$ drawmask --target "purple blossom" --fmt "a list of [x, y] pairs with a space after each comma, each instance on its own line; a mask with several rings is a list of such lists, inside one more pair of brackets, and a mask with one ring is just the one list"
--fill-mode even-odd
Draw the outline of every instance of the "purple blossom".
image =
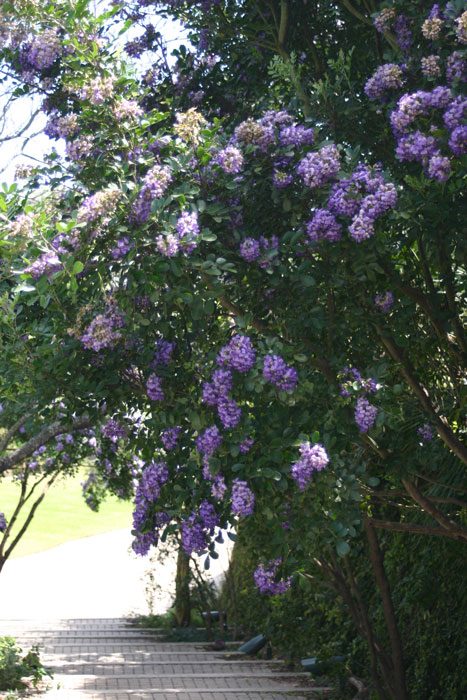
[[245, 238], [240, 245], [240, 254], [242, 258], [248, 262], [252, 262], [258, 259], [261, 254], [260, 245], [257, 240], [250, 237]]
[[242, 373], [246, 373], [252, 369], [255, 363], [256, 355], [251, 339], [247, 336], [239, 335], [235, 335], [221, 350], [218, 355], [217, 360], [218, 365], [225, 365], [233, 369]]
[[213, 425], [205, 429], [196, 439], [196, 447], [199, 453], [208, 458], [219, 448], [222, 443], [222, 436], [217, 426]]
[[292, 578], [290, 577], [284, 579], [276, 580], [278, 570], [282, 562], [282, 558], [278, 558], [271, 561], [266, 565], [260, 564], [256, 569], [253, 575], [255, 584], [260, 593], [271, 595], [278, 595], [283, 594], [291, 588]]
[[225, 173], [232, 174], [238, 174], [243, 168], [244, 161], [242, 153], [238, 148], [232, 145], [230, 145], [220, 151], [215, 155], [214, 161]]
[[426, 171], [427, 176], [440, 182], [444, 182], [448, 179], [451, 172], [451, 166], [450, 159], [440, 154], [435, 154], [429, 159]]
[[304, 490], [310, 481], [314, 472], [323, 470], [329, 462], [329, 457], [324, 447], [319, 443], [312, 444], [309, 442], [304, 442], [299, 446], [300, 458], [297, 462], [293, 463], [291, 467], [291, 476], [296, 482], [300, 490]]
[[449, 146], [451, 150], [455, 155], [459, 157], [467, 153], [467, 125], [462, 125], [455, 128], [452, 132], [449, 139]]
[[273, 384], [282, 391], [292, 392], [296, 387], [298, 380], [298, 375], [296, 369], [286, 364], [282, 357], [273, 354], [269, 354], [264, 358], [263, 367], [263, 376], [265, 380]]
[[156, 247], [160, 254], [166, 257], [173, 257], [179, 253], [180, 249], [180, 243], [178, 237], [170, 233], [162, 236], [162, 234], [156, 237]]
[[232, 505], [231, 510], [234, 515], [241, 516], [249, 516], [254, 512], [255, 498], [254, 494], [248, 485], [246, 481], [238, 479], [234, 479], [232, 485]]
[[127, 436], [127, 429], [123, 426], [114, 418], [108, 420], [106, 424], [102, 428], [102, 435], [111, 440], [114, 444], [120, 439], [125, 439]]
[[219, 518], [216, 512], [214, 505], [207, 500], [203, 500], [200, 504], [199, 509], [199, 516], [203, 523], [205, 530], [212, 531], [219, 523]]
[[229, 397], [221, 396], [217, 403], [217, 408], [219, 417], [225, 429], [236, 427], [240, 421], [242, 412], [236, 401]]
[[150, 503], [157, 501], [160, 495], [161, 487], [168, 481], [169, 474], [166, 462], [152, 462], [144, 468], [138, 485], [138, 492]]
[[113, 345], [122, 338], [120, 330], [125, 324], [123, 314], [113, 305], [109, 305], [108, 309], [102, 314], [98, 314], [91, 322], [81, 337], [81, 342], [86, 349], [91, 349], [97, 352]]
[[131, 249], [134, 246], [128, 237], [122, 237], [116, 241], [116, 247], [112, 248], [110, 252], [111, 256], [114, 260], [119, 259], [125, 256]]
[[166, 340], [163, 338], [157, 340], [155, 346], [155, 351], [153, 359], [151, 364], [154, 368], [159, 365], [167, 366], [171, 361], [173, 353], [175, 349], [175, 343]]
[[198, 220], [198, 214], [195, 212], [191, 212], [184, 211], [177, 220], [176, 229], [180, 246], [186, 254], [190, 254], [198, 246], [198, 238], [200, 231]]
[[396, 15], [396, 11], [395, 8], [383, 8], [376, 16], [374, 19], [374, 25], [376, 29], [379, 33], [383, 33], [388, 32], [390, 28], [393, 21]]
[[364, 89], [367, 96], [373, 100], [380, 100], [385, 97], [387, 91], [400, 89], [404, 83], [402, 69], [397, 64], [385, 64], [377, 68], [377, 69], [371, 78], [369, 78], [365, 85]]
[[293, 175], [282, 170], [278, 168], [273, 169], [272, 182], [276, 188], [280, 189], [288, 187], [293, 181]]
[[132, 212], [132, 216], [136, 223], [143, 223], [148, 219], [151, 209], [151, 205], [154, 199], [162, 197], [166, 191], [172, 180], [172, 174], [170, 170], [167, 166], [163, 166], [156, 164], [149, 170], [144, 179], [142, 188], [134, 204]]
[[137, 533], [132, 543], [132, 548], [135, 554], [142, 556], [147, 555], [152, 545], [153, 546], [157, 546], [158, 540], [158, 535], [156, 531], [151, 532]]
[[181, 430], [181, 426], [176, 426], [171, 428], [168, 428], [162, 431], [160, 436], [163, 445], [166, 451], [170, 451], [176, 448], [180, 434]]
[[447, 83], [452, 83], [457, 80], [461, 82], [467, 82], [467, 62], [460, 51], [455, 51], [447, 58], [446, 75]]
[[443, 120], [446, 128], [452, 131], [457, 127], [462, 125], [463, 121], [467, 116], [467, 98], [459, 96], [452, 100], [443, 115]]
[[154, 401], [163, 401], [165, 397], [162, 387], [162, 379], [153, 372], [148, 378], [146, 385], [147, 394], [150, 399]]
[[58, 257], [56, 251], [49, 251], [44, 253], [26, 268], [25, 268], [24, 272], [30, 274], [34, 279], [38, 279], [44, 275], [49, 277], [53, 274], [63, 270], [63, 264]]
[[340, 156], [337, 147], [333, 145], [322, 147], [318, 152], [309, 153], [301, 160], [297, 167], [297, 172], [307, 186], [311, 188], [321, 187], [338, 173], [340, 166]]
[[378, 310], [379, 310], [383, 313], [388, 313], [392, 307], [394, 303], [394, 296], [391, 291], [387, 291], [380, 294], [375, 295], [374, 299], [374, 303]]
[[226, 397], [232, 387], [232, 383], [233, 379], [231, 370], [221, 368], [214, 371], [210, 382], [205, 382], [203, 385], [203, 402], [211, 406], [216, 406], [218, 403], [221, 397]]
[[220, 501], [224, 499], [227, 489], [227, 487], [224, 478], [219, 474], [217, 474], [212, 481], [211, 492], [212, 497]]
[[186, 554], [190, 556], [193, 552], [200, 554], [207, 548], [207, 534], [201, 521], [194, 513], [181, 523], [181, 534], [182, 546]]
[[314, 213], [313, 218], [307, 223], [306, 228], [308, 239], [313, 243], [325, 240], [331, 242], [335, 242], [340, 240], [342, 227], [331, 212], [326, 209], [317, 209]]
[[239, 451], [241, 454], [245, 454], [249, 452], [254, 444], [255, 440], [251, 437], [248, 437], [243, 440], [239, 445]]
[[410, 28], [410, 21], [406, 15], [400, 14], [396, 19], [394, 23], [394, 30], [396, 37], [396, 41], [398, 45], [402, 52], [407, 53], [409, 52], [413, 42], [413, 37], [412, 32]]
[[48, 29], [34, 37], [29, 47], [27, 54], [27, 62], [34, 68], [39, 71], [45, 70], [51, 67], [62, 53], [62, 44], [57, 32], [51, 29]]
[[284, 146], [294, 146], [311, 145], [314, 141], [314, 131], [312, 128], [308, 128], [303, 125], [298, 125], [294, 124], [294, 125], [285, 126], [280, 130], [279, 139], [280, 144]]
[[375, 422], [378, 411], [376, 407], [369, 402], [364, 396], [357, 399], [354, 415], [355, 420], [360, 432], [365, 433], [372, 427]]
[[432, 427], [427, 423], [426, 423], [421, 426], [417, 428], [417, 432], [421, 439], [425, 442], [429, 442], [433, 439], [434, 435], [434, 431]]
[[0, 532], [5, 532], [5, 531], [7, 527], [7, 521], [5, 516], [3, 512], [0, 512]]

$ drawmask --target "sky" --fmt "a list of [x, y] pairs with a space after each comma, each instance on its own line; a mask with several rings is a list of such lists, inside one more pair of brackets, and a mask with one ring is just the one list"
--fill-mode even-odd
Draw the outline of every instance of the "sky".
[[[25, 134], [18, 138], [5, 141], [1, 141], [2, 137], [17, 133], [28, 121], [34, 111], [39, 109], [42, 100], [37, 96], [33, 98], [27, 96], [17, 100], [8, 111], [3, 129], [0, 138], [0, 183], [11, 184], [15, 179], [15, 170], [18, 164], [34, 164], [38, 160], [42, 162], [44, 155], [50, 152], [53, 147], [60, 153], [64, 153], [64, 142], [51, 140], [42, 133], [47, 120], [46, 116], [42, 113], [38, 114]], [[154, 17], [153, 23], [164, 38], [168, 46], [169, 59], [171, 51], [183, 42], [188, 43], [186, 39], [186, 33], [180, 24], [171, 20], [159, 17]], [[128, 32], [122, 40], [122, 43], [142, 33], [140, 28]], [[8, 95], [1, 95], [0, 100], [0, 111], [7, 103]]]

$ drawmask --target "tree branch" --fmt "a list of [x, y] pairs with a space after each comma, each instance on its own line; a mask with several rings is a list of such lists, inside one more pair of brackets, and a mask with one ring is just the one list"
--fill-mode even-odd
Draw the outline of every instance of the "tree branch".
[[447, 530], [443, 528], [430, 527], [414, 523], [386, 521], [370, 518], [369, 520], [372, 525], [376, 528], [382, 529], [394, 532], [408, 533], [413, 534], [439, 536], [446, 537], [453, 540], [465, 542], [467, 539], [464, 531], [462, 530], [456, 533]]
[[45, 427], [38, 433], [7, 457], [0, 458], [0, 474], [5, 472], [17, 464], [28, 458], [36, 449], [61, 433], [70, 432], [74, 432], [88, 427], [92, 424], [88, 417], [82, 417], [74, 420], [71, 425], [65, 425], [61, 422], [57, 421]]
[[409, 361], [404, 355], [403, 351], [389, 335], [385, 333], [381, 327], [376, 325], [376, 329], [385, 348], [390, 357], [400, 366], [401, 373], [408, 384], [418, 399], [423, 408], [431, 417], [436, 426], [438, 434], [443, 441], [455, 455], [467, 464], [467, 449], [463, 444], [454, 434], [449, 426], [446, 418], [438, 413], [432, 404], [431, 400], [427, 391], [418, 381], [415, 376], [413, 369]]

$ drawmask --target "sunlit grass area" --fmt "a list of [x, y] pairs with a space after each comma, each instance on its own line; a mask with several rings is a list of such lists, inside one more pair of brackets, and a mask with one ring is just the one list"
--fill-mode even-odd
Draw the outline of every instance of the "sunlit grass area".
[[[14, 551], [12, 556], [17, 557], [39, 552], [70, 540], [77, 539], [131, 526], [131, 503], [120, 501], [114, 497], [108, 497], [97, 513], [90, 510], [84, 501], [81, 491], [81, 483], [86, 477], [82, 474], [74, 477], [64, 478], [53, 485], [46, 495], [26, 533]], [[9, 519], [18, 499], [19, 485], [6, 478], [0, 481], [0, 510]]]

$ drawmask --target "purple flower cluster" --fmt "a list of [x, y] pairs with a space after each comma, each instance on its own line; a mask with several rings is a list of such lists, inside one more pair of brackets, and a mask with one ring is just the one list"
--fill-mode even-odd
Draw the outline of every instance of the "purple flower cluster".
[[232, 145], [228, 145], [227, 147], [219, 151], [214, 158], [214, 162], [227, 174], [238, 174], [243, 168], [244, 161], [242, 152], [236, 147]]
[[384, 8], [378, 13], [374, 19], [374, 25], [376, 29], [379, 33], [383, 33], [388, 32], [392, 24], [392, 23], [396, 16], [396, 12], [395, 8]]
[[300, 458], [297, 462], [293, 463], [291, 467], [291, 476], [296, 482], [300, 490], [304, 490], [310, 481], [314, 472], [323, 470], [329, 462], [329, 457], [324, 447], [319, 443], [312, 444], [309, 442], [304, 442], [299, 446]]
[[7, 527], [7, 523], [6, 518], [3, 512], [0, 512], [0, 532], [5, 532], [5, 531]]
[[211, 490], [211, 494], [214, 499], [221, 501], [223, 500], [227, 491], [227, 487], [224, 479], [221, 474], [217, 474], [212, 481]]
[[143, 469], [140, 480], [138, 485], [136, 498], [143, 497], [147, 502], [151, 503], [158, 500], [162, 486], [168, 481], [169, 475], [167, 464], [164, 462], [152, 462]]
[[131, 249], [133, 245], [129, 238], [125, 236], [119, 239], [117, 239], [115, 247], [112, 248], [110, 252], [111, 257], [115, 260], [119, 259], [125, 256]]
[[57, 272], [63, 271], [63, 265], [55, 251], [47, 251], [40, 256], [35, 261], [25, 268], [24, 272], [30, 274], [33, 279], [38, 279], [45, 274], [48, 277]]
[[196, 439], [196, 447], [199, 453], [202, 454], [205, 459], [208, 459], [219, 448], [222, 443], [222, 436], [217, 426], [213, 425], [205, 429]]
[[279, 143], [283, 146], [293, 146], [297, 147], [305, 145], [311, 145], [314, 141], [314, 131], [312, 128], [308, 128], [303, 125], [292, 124], [281, 128], [279, 136]]
[[176, 427], [168, 428], [162, 431], [160, 436], [163, 446], [166, 451], [170, 451], [175, 449], [177, 445], [181, 430], [181, 426], [174, 426]]
[[424, 442], [428, 442], [432, 440], [434, 436], [434, 432], [432, 427], [428, 424], [426, 423], [421, 426], [417, 428], [417, 432], [420, 437]]
[[249, 487], [246, 481], [238, 479], [234, 479], [232, 485], [232, 503], [231, 510], [233, 514], [241, 517], [250, 515], [254, 512], [255, 498], [253, 491]]
[[190, 212], [184, 211], [177, 220], [176, 229], [181, 250], [187, 254], [190, 254], [197, 247], [200, 230], [198, 219], [198, 214], [195, 212]]
[[388, 313], [391, 309], [394, 303], [394, 296], [391, 291], [387, 291], [380, 294], [375, 295], [374, 299], [374, 303], [377, 309], [383, 313]]
[[106, 424], [102, 428], [102, 435], [108, 439], [115, 443], [120, 439], [125, 439], [127, 436], [127, 432], [126, 428], [119, 423], [116, 419], [109, 419]]
[[249, 372], [254, 366], [256, 359], [256, 353], [251, 340], [248, 336], [239, 335], [235, 335], [220, 351], [217, 358], [217, 364], [221, 366], [226, 366], [239, 372], [244, 373]]
[[267, 565], [259, 565], [256, 569], [253, 575], [255, 584], [260, 593], [271, 595], [278, 595], [283, 594], [291, 588], [292, 578], [290, 577], [277, 581], [276, 578], [278, 570], [282, 562], [282, 558], [277, 558], [267, 563]]
[[270, 353], [269, 355], [265, 356], [263, 364], [263, 376], [265, 380], [271, 383], [282, 391], [291, 392], [295, 390], [298, 380], [298, 375], [296, 369], [286, 364], [282, 357]]
[[403, 53], [408, 54], [413, 43], [413, 34], [412, 34], [410, 21], [406, 15], [400, 14], [396, 19], [394, 23], [394, 30], [396, 38], [396, 42]]
[[148, 378], [146, 385], [146, 391], [149, 398], [153, 401], [164, 401], [164, 393], [162, 387], [162, 379], [153, 372]]
[[365, 379], [357, 368], [353, 367], [344, 367], [339, 374], [339, 378], [343, 380], [340, 386], [340, 395], [343, 397], [350, 397], [354, 391], [369, 393], [376, 393], [377, 389], [378, 389], [376, 380], [372, 378]]
[[55, 110], [50, 116], [44, 129], [44, 133], [50, 138], [56, 139], [63, 138], [67, 140], [76, 135], [79, 131], [78, 118], [76, 114], [70, 114], [62, 116]]
[[240, 254], [243, 259], [248, 262], [252, 262], [258, 259], [261, 254], [261, 250], [260, 246], [259, 241], [250, 237], [246, 237], [240, 245]]
[[339, 241], [341, 237], [342, 226], [337, 220], [333, 213], [332, 213], [326, 209], [317, 209], [314, 213], [313, 218], [307, 223], [306, 228], [307, 236], [310, 242], [315, 243], [325, 240], [331, 242]]
[[221, 397], [226, 397], [231, 390], [233, 378], [230, 370], [221, 368], [214, 371], [210, 382], [205, 382], [203, 385], [203, 402], [211, 406], [217, 406], [217, 405]]
[[252, 437], [248, 437], [243, 440], [239, 445], [239, 451], [241, 454], [245, 454], [249, 452], [253, 446], [255, 441]]
[[318, 152], [308, 153], [299, 163], [297, 167], [297, 172], [304, 182], [306, 186], [312, 188], [321, 187], [336, 176], [340, 168], [340, 156], [337, 147], [333, 145], [322, 147]]
[[[349, 229], [350, 236], [358, 243], [374, 235], [374, 225], [376, 220], [387, 211], [395, 206], [397, 201], [397, 193], [394, 184], [385, 182], [379, 167], [372, 168], [360, 163], [349, 178], [343, 179], [332, 187], [327, 206], [333, 215], [348, 217], [353, 217]], [[327, 220], [330, 227], [333, 222], [324, 215], [320, 213], [316, 226], [316, 236], [322, 231], [321, 236], [325, 235], [324, 231]], [[335, 236], [338, 228], [334, 228], [329, 235]]]
[[167, 366], [171, 361], [173, 353], [175, 349], [175, 343], [168, 341], [163, 338], [156, 340], [155, 351], [151, 366], [156, 367], [159, 365]]
[[404, 82], [402, 69], [397, 64], [385, 64], [378, 67], [373, 76], [369, 78], [365, 85], [364, 90], [369, 99], [374, 100], [380, 100], [386, 97], [386, 92], [393, 90], [397, 90], [401, 88]]
[[148, 220], [151, 209], [151, 205], [154, 199], [162, 197], [172, 181], [172, 174], [169, 167], [156, 164], [149, 170], [144, 179], [142, 188], [133, 206], [132, 215], [135, 222], [141, 224]]
[[446, 78], [448, 83], [453, 83], [454, 81], [465, 82], [467, 81], [467, 61], [459, 51], [455, 51], [447, 58], [446, 69]]
[[454, 131], [462, 126], [462, 120], [467, 109], [467, 101], [461, 97], [454, 98], [449, 87], [439, 86], [430, 91], [419, 91], [405, 95], [398, 101], [397, 108], [391, 114], [390, 119], [393, 130], [397, 140], [396, 157], [402, 161], [415, 161], [421, 163], [427, 177], [443, 182], [448, 178], [451, 171], [451, 163], [449, 158], [441, 154], [440, 141], [434, 136], [425, 134], [418, 130], [409, 131], [413, 123], [418, 117], [428, 117], [433, 110], [444, 110], [443, 117], [444, 124], [450, 133], [449, 147], [456, 156], [463, 155], [466, 151], [464, 130]]
[[92, 223], [101, 218], [102, 223], [107, 223], [115, 212], [115, 208], [122, 194], [120, 190], [115, 188], [107, 188], [109, 189], [99, 191], [94, 194], [89, 196], [84, 199], [78, 211], [77, 218], [78, 222], [87, 224]]
[[122, 338], [120, 330], [124, 327], [125, 323], [123, 315], [114, 305], [110, 305], [106, 311], [102, 314], [98, 314], [91, 322], [81, 337], [81, 342], [86, 349], [91, 349], [97, 352], [103, 349], [109, 348]]
[[248, 237], [244, 239], [240, 245], [240, 254], [243, 259], [249, 262], [259, 261], [259, 266], [264, 269], [270, 267], [272, 260], [278, 256], [279, 240], [277, 236], [272, 236], [268, 238], [260, 236], [259, 240]]
[[30, 66], [39, 71], [45, 70], [51, 67], [62, 53], [62, 44], [56, 30], [48, 29], [43, 32], [35, 36], [29, 46], [27, 53], [27, 62]]
[[356, 404], [354, 414], [355, 421], [358, 427], [360, 432], [365, 433], [374, 425], [377, 415], [378, 409], [373, 405], [364, 397], [358, 397]]
[[181, 534], [182, 546], [186, 554], [189, 556], [194, 552], [200, 554], [207, 548], [207, 534], [202, 523], [196, 514], [192, 514], [189, 518], [183, 521], [181, 525]]

